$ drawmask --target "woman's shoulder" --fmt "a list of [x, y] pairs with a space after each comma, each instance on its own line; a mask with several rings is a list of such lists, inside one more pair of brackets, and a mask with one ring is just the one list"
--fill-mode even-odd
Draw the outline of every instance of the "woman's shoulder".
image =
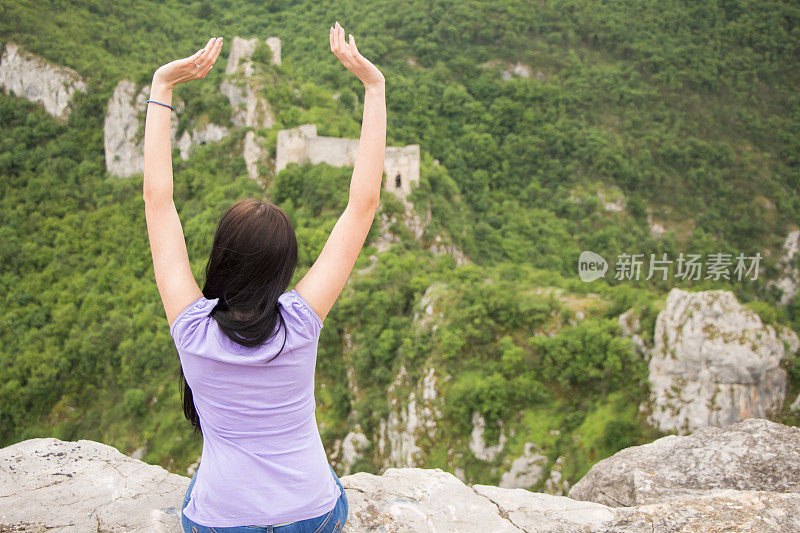
[[[178, 349], [195, 353], [216, 352], [222, 347], [238, 353], [243, 349], [232, 341], [228, 342], [211, 313], [219, 302], [219, 298], [208, 298], [201, 296], [187, 306], [176, 318], [170, 327], [170, 332]], [[313, 341], [317, 340], [323, 327], [323, 322], [310, 305], [294, 288], [280, 295], [278, 299], [279, 310], [286, 325], [287, 333], [296, 338], [293, 343], [298, 343], [297, 336]], [[276, 331], [281, 328], [276, 324]]]
[[303, 296], [298, 293], [296, 289], [291, 289], [282, 294], [277, 301], [285, 311], [283, 314], [285, 320], [291, 320], [303, 326], [311, 337], [317, 338], [324, 326], [322, 320]]
[[200, 296], [181, 311], [170, 326], [170, 333], [175, 341], [177, 347], [181, 347], [187, 336], [194, 332], [204, 319], [207, 319], [219, 301], [219, 298], [208, 299], [204, 296]]

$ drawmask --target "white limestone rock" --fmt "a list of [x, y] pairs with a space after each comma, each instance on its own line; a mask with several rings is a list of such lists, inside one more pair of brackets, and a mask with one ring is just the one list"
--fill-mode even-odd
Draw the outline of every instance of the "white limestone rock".
[[447, 289], [446, 283], [440, 282], [433, 282], [426, 290], [421, 299], [418, 309], [414, 314], [413, 321], [421, 328], [435, 331], [444, 319], [444, 313], [440, 306], [439, 301], [445, 293]]
[[360, 472], [340, 479], [348, 494], [349, 514], [346, 531], [361, 532], [421, 532], [448, 531], [464, 533], [493, 531], [497, 533], [522, 531], [498, 513], [497, 506], [465, 485], [453, 475], [439, 469], [389, 468], [380, 476]]
[[[143, 172], [143, 139], [144, 119], [151, 86], [146, 85], [137, 90], [136, 84], [129, 80], [121, 80], [117, 85], [108, 103], [104, 125], [104, 143], [106, 167], [109, 172], [123, 178], [132, 176]], [[177, 131], [177, 120], [172, 119], [171, 124], [171, 142], [174, 143]], [[180, 113], [182, 102], [175, 102], [174, 106]]]
[[781, 271], [779, 278], [775, 281], [769, 283], [769, 286], [776, 287], [782, 291], [780, 302], [783, 305], [788, 305], [797, 293], [800, 292], [800, 270], [796, 265], [796, 259], [800, 253], [800, 230], [795, 230], [788, 234], [783, 246], [782, 255], [779, 260], [778, 265]]
[[514, 459], [509, 470], [502, 474], [499, 486], [503, 488], [515, 488], [530, 489], [542, 480], [544, 477], [548, 459], [534, 442], [526, 442], [524, 445], [524, 450], [522, 455]]
[[712, 490], [698, 496], [680, 497], [652, 504], [629, 508], [615, 508], [616, 518], [596, 529], [603, 533], [680, 532], [793, 532], [800, 531], [800, 495], [756, 491]]
[[197, 470], [199, 466], [200, 460], [202, 456], [201, 455], [197, 457], [197, 458], [193, 463], [188, 466], [186, 470], [186, 474], [190, 477], [194, 475]]
[[147, 452], [147, 448], [148, 447], [144, 446], [136, 449], [130, 454], [131, 459], [141, 460]]
[[149, 94], [149, 87], [144, 86], [137, 93], [135, 84], [129, 80], [122, 80], [117, 85], [109, 101], [104, 126], [104, 142], [106, 165], [108, 171], [120, 177], [128, 177], [143, 172], [143, 135], [140, 135], [140, 113], [143, 113]]
[[[225, 72], [227, 74], [234, 74], [241, 68], [242, 73], [247, 77], [251, 76], [255, 71], [251, 59], [258, 43], [258, 38], [245, 39], [237, 36], [235, 36], [232, 41]], [[270, 37], [265, 40], [265, 44], [270, 48], [272, 55], [271, 60], [273, 64], [281, 65], [281, 42], [279, 38], [275, 37]]]
[[37, 56], [27, 52], [17, 45], [10, 43], [6, 43], [0, 60], [0, 87], [17, 96], [42, 105], [47, 113], [58, 119], [66, 120], [70, 113], [69, 102], [73, 94], [77, 91], [86, 93], [86, 86], [80, 75], [72, 69], [51, 63]]
[[658, 239], [662, 238], [666, 232], [665, 226], [661, 223], [656, 221], [652, 214], [648, 214], [647, 219], [648, 222], [650, 235], [655, 238]]
[[[129, 177], [143, 172], [143, 162], [144, 124], [147, 102], [150, 92], [150, 85], [144, 85], [137, 91], [136, 85], [131, 80], [121, 80], [117, 85], [108, 103], [104, 126], [104, 146], [107, 171], [119, 177]], [[208, 124], [183, 133], [181, 137], [176, 141], [178, 121], [174, 116], [170, 123], [170, 135], [172, 145], [177, 147], [181, 158], [185, 160], [189, 158], [197, 146], [218, 142], [228, 135], [229, 131], [226, 127], [214, 124]], [[181, 100], [174, 100], [173, 105], [179, 114], [185, 106]]]
[[[228, 97], [232, 107], [231, 119], [234, 125], [242, 127], [271, 128], [275, 120], [271, 107], [267, 101], [258, 94], [261, 84], [252, 77], [257, 72], [251, 59], [259, 38], [245, 39], [237, 36], [233, 38], [226, 68], [226, 78], [220, 85], [221, 92]], [[272, 62], [280, 65], [280, 40], [274, 36], [265, 40], [272, 52]]]
[[[699, 489], [683, 485], [682, 491], [637, 507], [617, 507], [527, 491], [478, 485], [467, 486], [456, 477], [439, 469], [389, 468], [381, 476], [365, 473], [340, 476], [348, 498], [348, 520], [343, 531], [349, 533], [430, 532], [512, 532], [767, 531], [800, 531], [800, 494], [765, 490]], [[112, 447], [90, 441], [65, 442], [50, 437], [22, 442], [0, 450], [0, 531], [80, 531], [181, 532], [180, 507], [191, 478], [169, 473], [162, 468], [127, 457]], [[726, 478], [738, 482], [753, 472], [763, 481], [762, 467], [772, 459], [775, 471], [788, 461], [787, 479], [797, 479], [796, 443], [786, 440], [787, 431], [798, 433], [799, 429], [780, 426], [777, 430], [740, 424], [742, 435], [731, 466], [725, 463], [731, 445], [720, 447], [710, 439], [699, 439], [698, 447], [672, 448], [658, 464], [674, 476], [692, 476], [695, 469], [676, 461], [684, 451], [695, 459], [700, 471], [716, 477], [726, 486]], [[748, 432], [759, 443], [773, 439], [772, 449], [756, 444], [747, 461]], [[781, 489], [782, 485], [754, 483], [765, 488]], [[612, 483], [625, 485], [625, 479], [609, 479]], [[626, 472], [617, 470], [618, 478]]]
[[503, 80], [508, 80], [514, 77], [530, 78], [533, 72], [532, 68], [529, 66], [519, 62], [518, 62], [509, 66], [501, 72], [501, 76]]
[[688, 436], [668, 436], [644, 445], [627, 448], [596, 464], [569, 492], [570, 498], [597, 502], [611, 506], [630, 506], [648, 504], [680, 496], [695, 496], [712, 489], [733, 489], [738, 490], [800, 493], [800, 428], [781, 425], [764, 419], [749, 419], [725, 428], [707, 427]]
[[214, 124], [207, 124], [201, 128], [194, 128], [191, 132], [185, 131], [178, 142], [180, 156], [183, 160], [187, 160], [193, 152], [195, 147], [218, 142], [228, 135], [229, 131], [226, 127]]
[[0, 450], [0, 530], [6, 531], [5, 527], [15, 527], [14, 531], [41, 531], [54, 529], [58, 531], [123, 531], [181, 532], [180, 513], [183, 496], [190, 480], [185, 477], [170, 473], [158, 466], [149, 465], [126, 456], [113, 447], [86, 440], [67, 442], [52, 438], [38, 438], [21, 442]]
[[469, 444], [469, 448], [477, 459], [484, 461], [493, 461], [504, 448], [505, 443], [507, 439], [502, 424], [502, 420], [497, 422], [501, 427], [497, 444], [489, 445], [484, 441], [485, 425], [485, 419], [479, 412], [473, 412], [472, 421], [473, 427]]
[[226, 80], [220, 84], [220, 90], [229, 100], [232, 107], [231, 121], [236, 126], [242, 127], [269, 128], [274, 124], [275, 118], [267, 100], [257, 94], [257, 89], [251, 84], [245, 82]]
[[532, 492], [519, 488], [510, 489], [484, 485], [473, 485], [474, 492], [487, 498], [496, 504], [501, 514], [522, 531], [539, 532], [596, 531], [617, 516], [614, 510], [602, 504], [574, 500], [568, 497]]
[[352, 356], [353, 347], [352, 336], [347, 326], [344, 325], [342, 339], [343, 337], [343, 345], [342, 349], [343, 359], [346, 369], [346, 373], [348, 381], [348, 387], [353, 397], [357, 397], [359, 393], [359, 388]]
[[[718, 290], [693, 293], [674, 288], [668, 295], [665, 308], [657, 317], [652, 354], [649, 365], [649, 379], [651, 386], [650, 405], [642, 404], [642, 410], [652, 409], [649, 421], [663, 431], [676, 431], [684, 433], [707, 426], [723, 427], [751, 417], [766, 418], [782, 407], [786, 391], [786, 371], [779, 366], [786, 354], [784, 343], [772, 326], [763, 324], [759, 316], [739, 303], [731, 292]], [[797, 336], [791, 332], [783, 332], [791, 339]]]
[[617, 212], [624, 212], [626, 205], [626, 200], [624, 196], [620, 191], [616, 190], [616, 199], [607, 198], [605, 193], [598, 191], [597, 195], [599, 199], [602, 203], [603, 207], [606, 211]]
[[623, 335], [627, 336], [631, 338], [637, 353], [642, 356], [650, 357], [650, 348], [641, 335], [642, 331], [641, 321], [639, 317], [632, 308], [619, 316], [618, 321]]
[[441, 243], [441, 236], [437, 235], [433, 244], [429, 248], [435, 255], [451, 255], [455, 260], [457, 266], [465, 264], [469, 262], [469, 258], [459, 249], [452, 243]]
[[429, 368], [409, 394], [407, 401], [401, 401], [400, 393], [394, 392], [407, 390], [410, 385], [406, 367], [401, 366], [395, 379], [387, 390], [392, 408], [387, 419], [380, 420], [379, 429], [378, 454], [384, 467], [412, 467], [423, 462], [424, 451], [418, 444], [423, 437], [431, 441], [436, 438], [439, 423], [442, 417], [443, 402], [438, 393], [438, 379], [433, 368]]
[[364, 452], [369, 446], [370, 442], [364, 433], [360, 425], [356, 424], [351, 432], [345, 436], [341, 444], [341, 457], [339, 465], [344, 475], [351, 474], [353, 466], [356, 462], [364, 457]]
[[796, 412], [800, 412], [800, 394], [798, 394], [797, 398], [794, 400], [790, 406], [790, 411], [794, 413]]
[[377, 248], [378, 253], [382, 253], [386, 251], [394, 244], [400, 242], [400, 238], [390, 230], [390, 224], [394, 221], [394, 217], [390, 220], [387, 214], [383, 211], [379, 211], [376, 218], [377, 218], [379, 230], [378, 236], [369, 243]]
[[246, 133], [243, 146], [243, 157], [245, 161], [246, 168], [249, 178], [255, 180], [259, 179], [258, 163], [268, 156], [268, 152], [263, 146], [265, 139], [256, 136], [252, 130]]
[[258, 38], [246, 39], [236, 36], [234, 36], [232, 41], [227, 63], [225, 73], [229, 75], [237, 72], [240, 68], [243, 75], [249, 77], [254, 73], [254, 68], [250, 59], [255, 49], [258, 42]]
[[561, 456], [556, 459], [556, 463], [551, 466], [551, 470], [545, 483], [545, 492], [552, 495], [562, 496], [567, 494], [570, 489], [570, 484], [568, 480], [563, 479], [562, 470], [565, 460], [564, 456]]
[[281, 42], [280, 38], [276, 37], [268, 37], [265, 42], [270, 49], [272, 53], [272, 63], [276, 65], [281, 65]]

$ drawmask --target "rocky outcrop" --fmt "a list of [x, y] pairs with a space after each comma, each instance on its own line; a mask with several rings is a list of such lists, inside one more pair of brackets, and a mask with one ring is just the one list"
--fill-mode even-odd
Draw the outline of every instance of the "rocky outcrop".
[[181, 158], [186, 161], [193, 152], [196, 146], [201, 146], [210, 143], [214, 143], [218, 142], [228, 135], [229, 131], [226, 127], [213, 124], [207, 124], [201, 128], [194, 128], [191, 132], [185, 131], [178, 142], [178, 146]]
[[649, 421], [662, 430], [684, 433], [707, 426], [723, 427], [751, 417], [763, 418], [772, 415], [782, 406], [786, 391], [786, 371], [779, 365], [787, 353], [784, 341], [796, 351], [797, 335], [786, 328], [778, 334], [772, 326], [763, 324], [759, 316], [739, 303], [731, 292], [718, 290], [693, 293], [675, 288], [668, 294], [665, 308], [657, 317], [649, 366], [651, 393], [650, 403], [642, 405], [642, 410], [651, 410]]
[[[149, 85], [142, 86], [138, 91], [136, 86], [131, 80], [121, 80], [116, 87], [108, 103], [104, 126], [104, 142], [106, 167], [109, 172], [119, 177], [129, 177], [143, 172], [143, 145], [144, 121], [150, 89]], [[189, 158], [197, 146], [218, 142], [229, 134], [229, 130], [224, 126], [209, 124], [184, 132], [176, 143], [178, 122], [174, 117], [171, 121], [171, 143], [178, 148], [180, 157], [185, 160]], [[173, 104], [177, 112], [181, 112], [185, 107], [181, 100], [174, 100]]]
[[447, 254], [452, 256], [455, 260], [457, 266], [468, 263], [469, 261], [468, 257], [452, 243], [445, 243], [440, 235], [436, 235], [433, 242], [429, 248], [434, 254], [439, 255]]
[[[259, 42], [258, 38], [246, 39], [234, 36], [229, 55], [225, 73], [227, 78], [220, 84], [220, 90], [230, 101], [232, 108], [231, 120], [234, 125], [242, 127], [267, 128], [272, 126], [275, 119], [269, 103], [258, 94], [261, 87], [261, 83], [252, 76], [257, 72], [252, 57]], [[280, 64], [280, 40], [273, 37], [264, 41], [271, 50], [273, 63]]]
[[118, 83], [108, 104], [104, 125], [104, 143], [106, 166], [108, 171], [120, 177], [127, 177], [143, 172], [143, 136], [140, 130], [141, 119], [139, 115], [144, 111], [149, 93], [149, 86], [142, 87], [137, 93], [135, 84], [129, 80], [123, 80]]
[[487, 444], [484, 438], [485, 428], [485, 419], [479, 412], [473, 412], [472, 419], [473, 429], [470, 436], [469, 447], [475, 457], [482, 461], [492, 461], [503, 451], [507, 438], [502, 427], [502, 421], [498, 421], [500, 430], [497, 444]]
[[[137, 93], [135, 83], [123, 79], [117, 86], [108, 104], [104, 130], [104, 139], [107, 170], [120, 177], [128, 177], [143, 172], [143, 129], [146, 101], [149, 94], [149, 86], [142, 87]], [[233, 126], [270, 128], [275, 121], [269, 103], [258, 94], [261, 83], [252, 76], [257, 71], [251, 58], [259, 40], [234, 37], [228, 60], [225, 79], [220, 86], [220, 91], [231, 101], [231, 119]], [[177, 143], [181, 158], [185, 160], [189, 158], [196, 147], [220, 141], [230, 133], [227, 127], [215, 124], [206, 124], [188, 131], [184, 131]], [[264, 141], [248, 131], [243, 144], [243, 155], [250, 179], [258, 179], [258, 163], [269, 154], [263, 147]], [[266, 39], [266, 45], [271, 49], [271, 62], [280, 65], [280, 40], [274, 37]], [[176, 137], [178, 121], [173, 119], [171, 133], [174, 146]], [[179, 113], [183, 108], [182, 102], [175, 101], [175, 108]]]
[[425, 532], [439, 531], [468, 532], [518, 532], [523, 531], [501, 515], [495, 503], [477, 493], [454, 476], [439, 469], [389, 468], [380, 476], [360, 472], [341, 479], [347, 492], [350, 509], [346, 531]]
[[344, 475], [350, 474], [355, 463], [363, 458], [367, 449], [369, 448], [370, 442], [364, 433], [360, 425], [356, 424], [352, 431], [348, 432], [343, 439], [335, 441], [334, 446], [334, 450], [330, 458], [331, 462], [338, 467]]
[[569, 492], [570, 498], [592, 501], [611, 506], [630, 506], [654, 503], [672, 498], [700, 495], [711, 489], [730, 489], [742, 491], [764, 491], [784, 493], [800, 493], [800, 428], [786, 426], [763, 419], [749, 419], [725, 428], [708, 427], [688, 436], [668, 436], [645, 445], [627, 448], [596, 464]]
[[798, 395], [795, 400], [794, 400], [790, 406], [790, 411], [794, 413], [795, 412], [800, 412], [800, 394], [798, 394]]
[[86, 93], [86, 86], [80, 75], [75, 71], [69, 68], [53, 64], [39, 57], [25, 51], [15, 44], [6, 43], [0, 58], [0, 85], [4, 90], [31, 101], [42, 104], [46, 112], [55, 117], [64, 120], [70, 115], [69, 102], [73, 94], [77, 91]]
[[[530, 66], [520, 62], [512, 63], [495, 59], [484, 62], [478, 66], [484, 68], [499, 69], [503, 80], [509, 80], [516, 77], [529, 78], [533, 75], [533, 70]], [[542, 71], [536, 71], [536, 79], [539, 81], [544, 81], [547, 79]]]
[[602, 191], [597, 191], [597, 196], [606, 211], [617, 212], [624, 212], [625, 208], [627, 204], [625, 196], [617, 189], [613, 189], [614, 197], [612, 198], [607, 197], [607, 194]]
[[[796, 483], [800, 469], [800, 429], [781, 426], [765, 420], [749, 420], [726, 429], [709, 428], [689, 437], [670, 436], [648, 445], [630, 448], [596, 465], [569, 495], [632, 503], [628, 507], [547, 494], [482, 485], [468, 486], [441, 469], [389, 468], [381, 476], [361, 472], [340, 477], [348, 497], [349, 511], [345, 532], [547, 532], [800, 531], [800, 490]], [[168, 473], [161, 468], [127, 457], [112, 447], [90, 441], [66, 442], [51, 438], [28, 440], [0, 450], [0, 531], [89, 531], [180, 532], [181, 503], [191, 478]]]
[[439, 379], [433, 368], [429, 369], [408, 394], [407, 400], [401, 397], [403, 391], [407, 391], [411, 386], [408, 374], [404, 366], [401, 366], [395, 379], [389, 386], [387, 391], [390, 398], [391, 411], [387, 419], [380, 420], [378, 435], [378, 453], [381, 465], [385, 467], [406, 466], [414, 466], [422, 462], [424, 453], [419, 444], [421, 439], [426, 439], [432, 443], [438, 433], [438, 424], [442, 416], [443, 400], [439, 397], [437, 384]]
[[257, 136], [252, 130], [247, 132], [244, 139], [243, 152], [243, 157], [245, 161], [246, 168], [249, 178], [255, 180], [259, 179], [258, 163], [268, 156], [268, 152], [264, 147], [266, 140]]
[[[394, 244], [401, 241], [401, 237], [392, 231], [392, 227], [397, 224], [405, 226], [409, 231], [413, 239], [419, 242], [423, 242], [423, 237], [432, 217], [430, 210], [426, 210], [424, 221], [415, 210], [412, 203], [402, 196], [400, 198], [404, 208], [402, 212], [389, 215], [382, 210], [378, 212], [377, 221], [379, 229], [378, 235], [369, 243], [376, 247], [379, 253], [386, 251]], [[441, 235], [437, 234], [426, 248], [436, 255], [448, 254], [454, 258], [456, 266], [469, 262], [469, 258], [451, 242], [445, 242]]]
[[615, 510], [615, 518], [605, 523], [596, 530], [604, 533], [681, 532], [749, 531], [756, 532], [793, 532], [800, 531], [800, 515], [797, 511], [800, 495], [755, 491], [715, 490], [699, 496], [677, 498], [653, 504]]
[[647, 218], [650, 236], [657, 239], [661, 239], [665, 235], [666, 231], [665, 225], [657, 221], [652, 214], [648, 213]]
[[440, 531], [466, 533], [477, 532], [601, 532], [744, 531], [798, 531], [800, 527], [799, 495], [773, 492], [722, 490], [710, 491], [698, 496], [680, 498], [637, 507], [617, 508], [595, 503], [517, 489], [510, 489], [481, 485], [466, 486], [450, 474], [437, 469], [404, 468], [387, 470], [382, 476], [360, 473], [342, 478], [348, 497], [350, 508], [346, 532], [427, 532]]
[[[106, 167], [109, 172], [119, 177], [129, 177], [143, 172], [143, 148], [144, 118], [150, 90], [150, 85], [141, 86], [138, 91], [136, 86], [131, 80], [121, 80], [117, 85], [108, 103], [104, 125], [104, 143]], [[175, 142], [177, 130], [177, 120], [171, 120], [171, 142]], [[182, 110], [181, 102], [177, 102], [173, 105], [178, 111]]]
[[549, 475], [545, 482], [545, 491], [547, 494], [558, 495], [565, 495], [570, 489], [570, 482], [563, 478], [562, 470], [564, 466], [565, 460], [565, 456], [559, 456], [551, 466]]
[[422, 297], [419, 305], [413, 316], [413, 322], [421, 328], [430, 330], [435, 332], [444, 319], [444, 313], [442, 308], [441, 301], [447, 290], [447, 285], [440, 281], [433, 283], [427, 288]]
[[510, 469], [502, 474], [499, 486], [505, 488], [521, 488], [528, 489], [533, 487], [543, 479], [545, 473], [548, 460], [535, 443], [531, 442], [525, 442], [523, 454], [513, 460]]
[[800, 230], [796, 230], [789, 233], [783, 244], [782, 254], [778, 262], [778, 267], [780, 271], [778, 279], [768, 284], [772, 287], [776, 287], [781, 292], [780, 303], [787, 306], [800, 291], [800, 269], [797, 265], [797, 258], [800, 254]]
[[623, 335], [631, 338], [635, 349], [638, 354], [650, 357], [650, 350], [647, 344], [641, 335], [642, 331], [642, 327], [640, 319], [632, 308], [618, 317], [620, 328]]
[[85, 440], [67, 442], [52, 438], [39, 438], [24, 441], [0, 450], [0, 531], [26, 531], [37, 532], [49, 530], [82, 532], [80, 531], [180, 531], [180, 512], [183, 496], [190, 480], [183, 476], [169, 473], [162, 468], [127, 457], [116, 449], [101, 443]]
[[231, 120], [234, 125], [242, 127], [271, 128], [274, 122], [274, 117], [268, 102], [263, 98], [257, 95], [256, 91], [251, 84], [225, 80], [220, 85], [220, 91], [229, 99], [232, 109]]
[[[235, 35], [232, 42], [226, 67], [226, 74], [233, 74], [240, 70], [245, 76], [250, 77], [256, 71], [251, 59], [259, 42], [258, 38], [245, 39]], [[271, 62], [277, 65], [281, 65], [281, 42], [279, 38], [275, 37], [269, 37], [264, 41], [271, 53]]]

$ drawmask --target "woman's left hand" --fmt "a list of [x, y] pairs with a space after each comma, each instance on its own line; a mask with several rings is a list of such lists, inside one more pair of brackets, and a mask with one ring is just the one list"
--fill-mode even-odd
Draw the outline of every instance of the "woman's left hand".
[[161, 66], [156, 71], [154, 75], [154, 82], [159, 82], [171, 88], [180, 83], [183, 83], [191, 80], [204, 78], [213, 66], [219, 55], [223, 44], [223, 37], [210, 39], [206, 46], [188, 57], [176, 60]]

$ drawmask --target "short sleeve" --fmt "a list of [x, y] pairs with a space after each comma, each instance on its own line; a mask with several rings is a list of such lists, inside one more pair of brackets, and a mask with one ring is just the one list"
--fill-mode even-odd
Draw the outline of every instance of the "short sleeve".
[[299, 320], [312, 338], [318, 338], [324, 325], [320, 317], [307, 301], [294, 289], [292, 289], [281, 296], [280, 301], [282, 305], [288, 312], [289, 316]]
[[175, 342], [176, 347], [180, 348], [185, 345], [188, 339], [196, 333], [204, 333], [207, 326], [206, 320], [219, 301], [219, 298], [209, 299], [201, 296], [184, 309], [176, 318], [170, 327], [170, 332]]

